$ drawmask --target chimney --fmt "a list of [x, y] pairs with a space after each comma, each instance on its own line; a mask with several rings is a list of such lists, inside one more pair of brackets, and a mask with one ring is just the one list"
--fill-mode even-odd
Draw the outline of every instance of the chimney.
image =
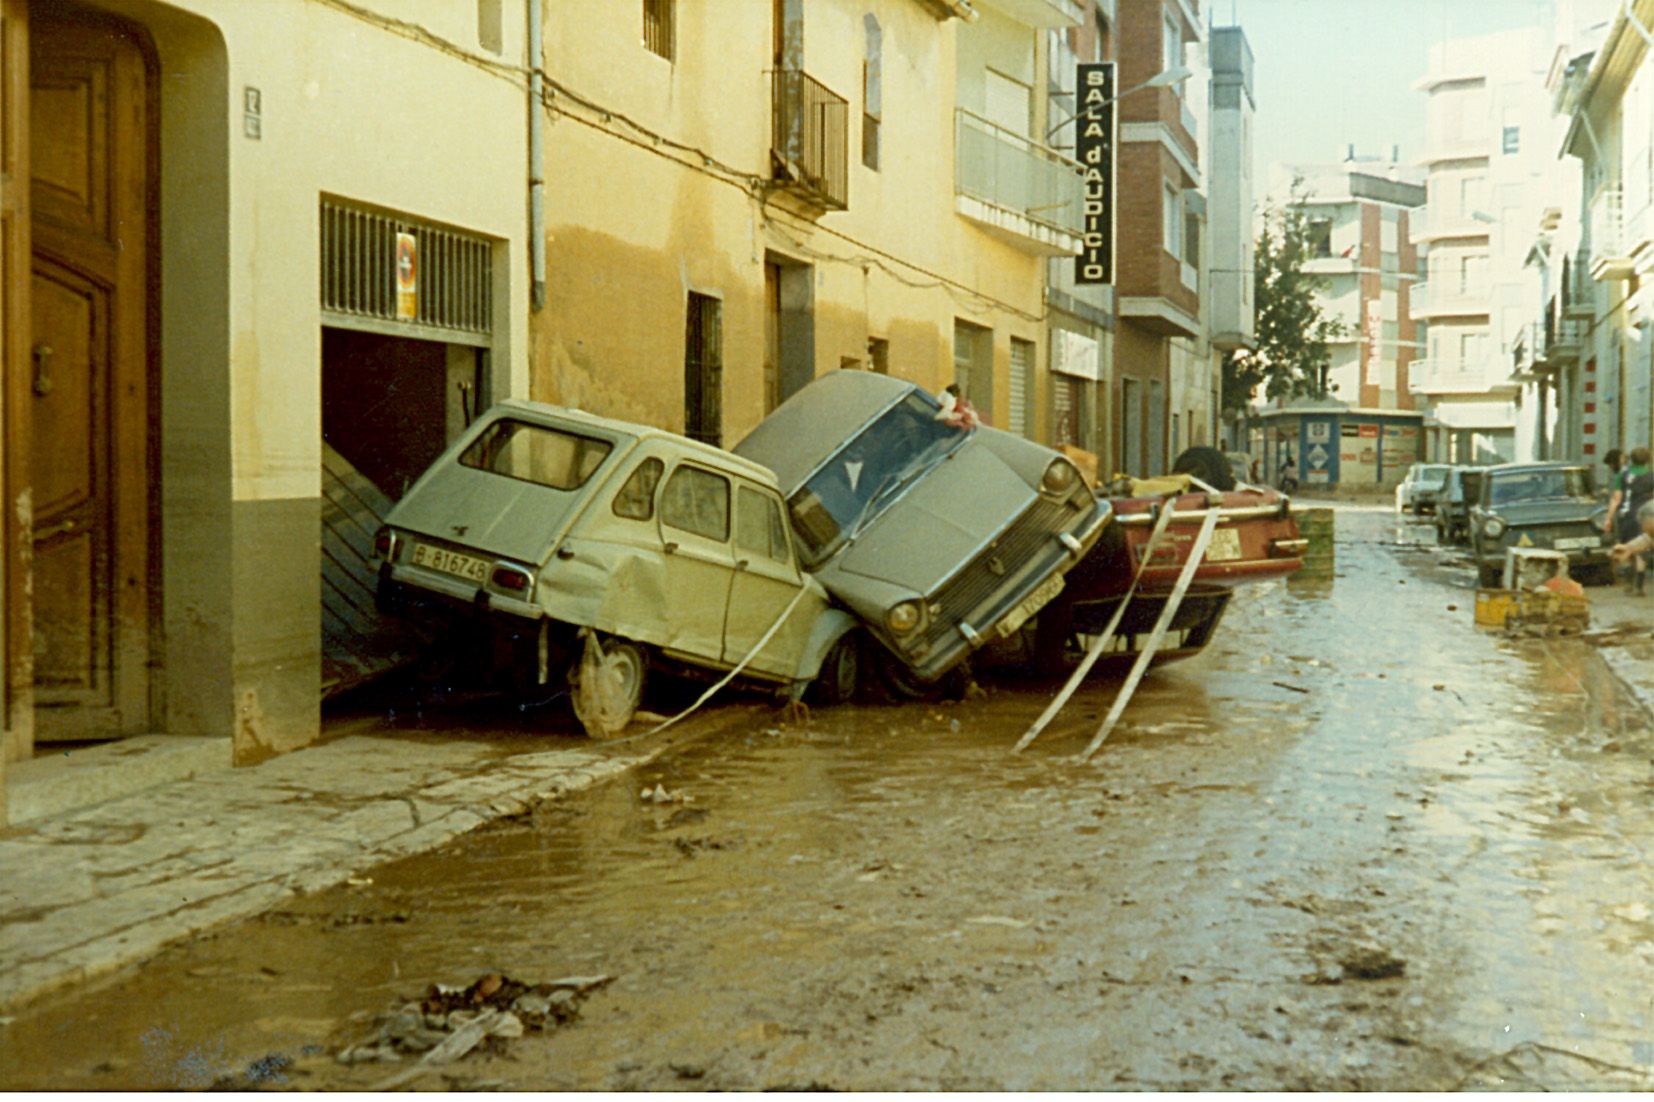
[[1392, 144], [1392, 154], [1391, 159], [1392, 163], [1399, 163], [1399, 144]]
[[1354, 161], [1355, 157], [1355, 146], [1353, 142], [1347, 145], [1346, 161]]

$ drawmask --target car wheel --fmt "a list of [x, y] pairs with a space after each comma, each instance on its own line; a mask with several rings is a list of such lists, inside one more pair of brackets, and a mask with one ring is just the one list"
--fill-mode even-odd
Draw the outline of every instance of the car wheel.
[[616, 639], [600, 643], [594, 635], [588, 637], [582, 658], [570, 671], [571, 693], [575, 713], [589, 737], [596, 739], [610, 738], [625, 729], [641, 706], [648, 667], [647, 657], [641, 646]]
[[858, 630], [848, 631], [836, 641], [823, 659], [819, 673], [808, 690], [813, 702], [825, 706], [844, 704], [853, 700], [860, 686], [862, 649]]
[[950, 693], [950, 675], [946, 675], [933, 682], [923, 681], [897, 657], [881, 646], [874, 664], [880, 681], [888, 696], [895, 702], [920, 701], [933, 701], [942, 699]]
[[1235, 486], [1235, 478], [1226, 456], [1215, 448], [1203, 446], [1196, 446], [1184, 450], [1174, 461], [1172, 472], [1191, 474], [1220, 491], [1232, 491]]

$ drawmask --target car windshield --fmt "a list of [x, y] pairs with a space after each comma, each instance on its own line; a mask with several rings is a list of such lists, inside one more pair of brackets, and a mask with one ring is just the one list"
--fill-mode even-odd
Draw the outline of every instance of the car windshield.
[[951, 452], [969, 432], [937, 420], [938, 406], [915, 391], [870, 423], [832, 456], [789, 498], [789, 509], [808, 565], [820, 563], [876, 515], [880, 503], [893, 499], [899, 488]]
[[1529, 500], [1592, 499], [1591, 488], [1587, 473], [1582, 467], [1557, 469], [1517, 471], [1492, 475], [1489, 487], [1489, 501], [1495, 505]]
[[587, 481], [613, 449], [609, 442], [512, 419], [500, 419], [492, 423], [463, 451], [458, 460], [461, 465], [565, 491], [577, 489]]
[[1442, 485], [1446, 481], [1450, 467], [1445, 466], [1424, 466], [1419, 472], [1416, 479], [1419, 483], [1430, 485]]

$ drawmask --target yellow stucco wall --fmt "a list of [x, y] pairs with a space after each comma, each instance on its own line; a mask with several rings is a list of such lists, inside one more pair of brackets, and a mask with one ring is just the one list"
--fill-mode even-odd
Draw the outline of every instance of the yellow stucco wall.
[[[691, 290], [722, 299], [725, 444], [739, 440], [764, 414], [765, 254], [813, 266], [816, 374], [868, 356], [868, 337], [888, 339], [890, 371], [935, 389], [953, 380], [952, 335], [956, 317], [994, 330], [995, 409], [1005, 409], [1010, 336], [1043, 343], [1041, 258], [986, 234], [954, 212], [955, 61], [961, 36], [976, 32], [957, 20], [940, 21], [910, 0], [868, 4], [815, 0], [804, 5], [805, 72], [849, 101], [849, 209], [812, 219], [784, 197], [768, 196], [772, 38], [768, 12], [741, 5], [706, 4], [678, 22], [676, 56], [670, 63], [643, 48], [633, 8], [600, 0], [563, 0], [546, 21], [547, 69], [555, 81], [548, 132], [548, 305], [533, 321], [533, 396], [681, 430], [686, 295]], [[880, 22], [883, 59], [882, 151], [878, 172], [861, 165], [863, 16], [870, 10]]]

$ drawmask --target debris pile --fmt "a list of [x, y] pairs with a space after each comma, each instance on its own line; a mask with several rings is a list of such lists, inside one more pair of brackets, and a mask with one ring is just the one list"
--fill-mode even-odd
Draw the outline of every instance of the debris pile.
[[335, 1058], [342, 1063], [392, 1062], [416, 1055], [422, 1064], [443, 1064], [458, 1060], [488, 1041], [496, 1047], [527, 1032], [551, 1031], [575, 1019], [584, 996], [612, 981], [610, 976], [571, 977], [540, 984], [525, 983], [493, 972], [464, 987], [433, 983], [422, 999], [408, 1002], [380, 1016], [373, 1039], [343, 1048]]

